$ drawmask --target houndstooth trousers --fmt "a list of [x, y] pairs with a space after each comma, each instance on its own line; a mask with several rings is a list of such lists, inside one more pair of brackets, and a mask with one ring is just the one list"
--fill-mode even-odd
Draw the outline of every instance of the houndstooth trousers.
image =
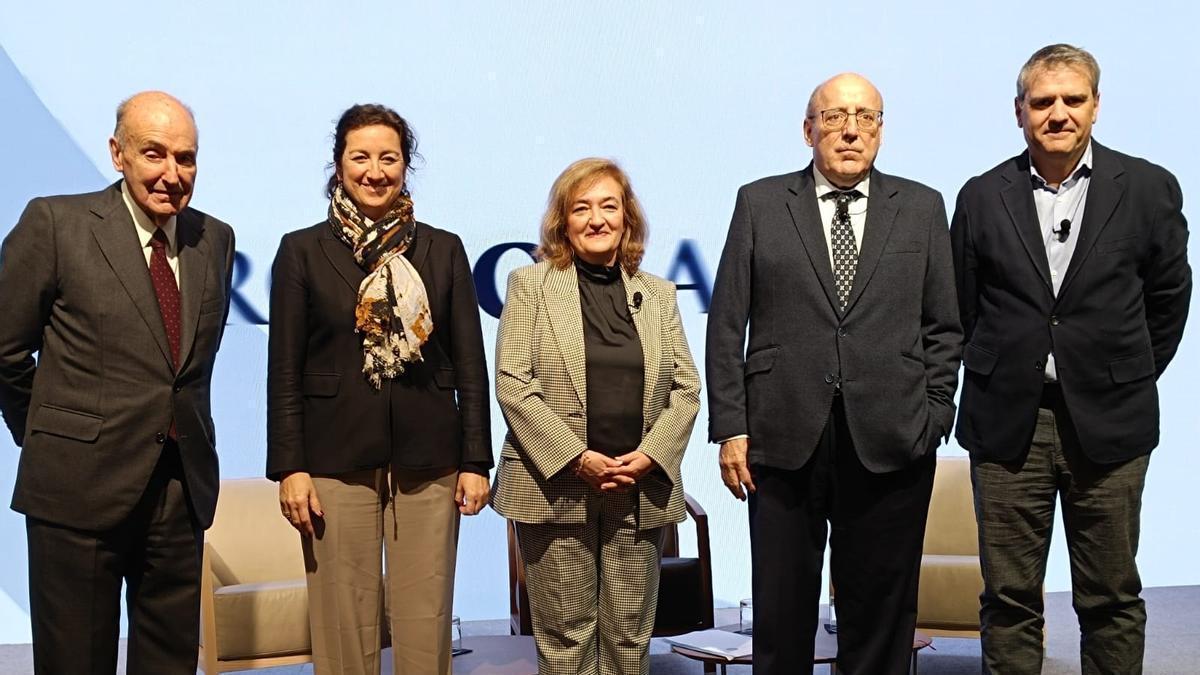
[[537, 647], [539, 675], [649, 675], [648, 649], [655, 618], [661, 553], [662, 527], [638, 531], [636, 519], [637, 491], [630, 491], [595, 496], [599, 503], [594, 516], [582, 524], [538, 524], [516, 523], [518, 541], [524, 562], [534, 636]]

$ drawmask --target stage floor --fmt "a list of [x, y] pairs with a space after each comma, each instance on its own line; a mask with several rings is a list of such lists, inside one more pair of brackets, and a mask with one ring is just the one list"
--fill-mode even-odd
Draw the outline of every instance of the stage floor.
[[[1149, 617], [1147, 632], [1145, 671], [1147, 675], [1191, 675], [1200, 671], [1200, 596], [1200, 586], [1147, 588], [1143, 594], [1147, 602]], [[1047, 642], [1043, 675], [1073, 675], [1080, 672], [1078, 652], [1078, 631], [1068, 592], [1047, 593]], [[979, 673], [979, 645], [976, 639], [934, 638], [933, 649], [922, 650], [919, 662], [921, 675], [968, 675]], [[671, 653], [667, 643], [657, 639], [653, 643], [651, 672], [655, 675], [689, 675], [702, 672], [700, 664]], [[0, 674], [13, 675], [32, 673], [31, 646], [26, 645], [0, 645]], [[465, 642], [469, 648], [472, 635], [508, 635], [508, 620], [464, 622]], [[311, 665], [250, 671], [262, 675], [312, 675]], [[717, 625], [737, 623], [737, 608], [717, 609]], [[730, 675], [750, 675], [750, 666], [729, 667]], [[124, 647], [122, 643], [118, 673], [124, 673]], [[816, 673], [822, 673], [826, 668], [818, 666]], [[388, 665], [383, 672], [391, 673]]]

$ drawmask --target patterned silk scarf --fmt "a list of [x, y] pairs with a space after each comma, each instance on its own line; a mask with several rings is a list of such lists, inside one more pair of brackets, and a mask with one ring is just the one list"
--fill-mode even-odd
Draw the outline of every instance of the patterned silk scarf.
[[376, 389], [381, 389], [383, 378], [394, 378], [404, 372], [404, 364], [422, 360], [420, 348], [429, 338], [433, 327], [425, 286], [415, 267], [402, 255], [414, 239], [416, 226], [411, 198], [403, 193], [386, 215], [370, 224], [338, 184], [332, 196], [329, 211], [329, 220], [335, 235], [351, 249], [355, 259], [367, 275], [360, 285], [356, 310], [356, 328], [363, 336], [364, 365], [363, 373]]

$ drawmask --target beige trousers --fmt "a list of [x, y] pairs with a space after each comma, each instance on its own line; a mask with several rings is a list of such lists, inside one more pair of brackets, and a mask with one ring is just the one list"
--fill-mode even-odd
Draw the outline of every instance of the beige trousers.
[[[457, 481], [457, 471], [415, 472], [380, 469], [312, 477], [325, 515], [314, 519], [316, 537], [303, 537], [315, 675], [377, 675], [380, 671], [381, 624], [386, 600], [388, 626], [392, 637], [393, 671], [396, 675], [451, 675], [450, 634], [459, 514], [453, 499]], [[385, 588], [381, 567], [385, 559], [387, 572]]]

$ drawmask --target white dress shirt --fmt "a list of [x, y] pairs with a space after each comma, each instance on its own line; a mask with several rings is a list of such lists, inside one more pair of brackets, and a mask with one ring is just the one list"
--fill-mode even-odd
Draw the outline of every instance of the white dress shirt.
[[[123, 200], [132, 218], [145, 258], [148, 268], [150, 263], [152, 252], [150, 242], [154, 232], [158, 227], [142, 209], [134, 201], [129, 192], [126, 182], [122, 180], [121, 187]], [[161, 228], [169, 241], [165, 253], [178, 287], [179, 279], [176, 232], [176, 217], [172, 216]]]
[[[831, 268], [834, 264], [832, 245], [832, 224], [836, 209], [836, 200], [822, 198], [828, 193], [843, 190], [833, 185], [815, 166], [813, 172], [818, 205], [822, 226], [830, 259]], [[861, 252], [869, 193], [869, 176], [851, 188], [861, 193], [861, 197], [849, 203], [848, 209], [857, 252]]]

